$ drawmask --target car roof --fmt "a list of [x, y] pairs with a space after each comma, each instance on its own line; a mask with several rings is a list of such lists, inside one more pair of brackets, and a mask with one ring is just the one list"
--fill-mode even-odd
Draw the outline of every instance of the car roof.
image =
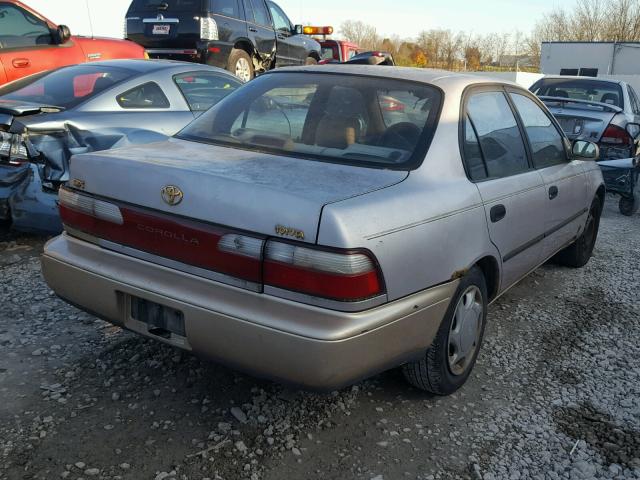
[[470, 85], [479, 84], [495, 83], [513, 86], [522, 89], [522, 86], [514, 82], [493, 78], [489, 76], [473, 75], [452, 72], [443, 70], [424, 68], [359, 65], [329, 64], [320, 66], [294, 67], [286, 67], [270, 71], [266, 74], [273, 74], [290, 72], [319, 73], [331, 73], [366, 76], [410, 81], [440, 86], [442, 88], [463, 88]]
[[146, 74], [165, 69], [186, 70], [216, 70], [222, 72], [229, 73], [224, 70], [205, 65], [187, 62], [164, 60], [125, 59], [117, 59], [115, 60], [107, 60], [84, 63], [75, 66], [81, 67], [86, 66], [96, 66], [116, 68], [120, 68], [141, 74]]

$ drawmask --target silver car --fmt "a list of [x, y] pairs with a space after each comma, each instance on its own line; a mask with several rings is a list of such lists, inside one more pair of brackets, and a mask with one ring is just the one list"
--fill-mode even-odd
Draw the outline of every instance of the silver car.
[[[467, 380], [480, 350], [489, 304], [542, 263], [553, 257], [567, 266], [580, 267], [587, 263], [594, 247], [605, 193], [601, 173], [595, 161], [598, 146], [580, 140], [571, 145], [537, 97], [515, 85], [426, 70], [342, 65], [278, 70], [264, 75], [233, 93], [168, 141], [73, 157], [70, 185], [60, 191], [60, 209], [66, 232], [46, 245], [41, 265], [47, 282], [59, 296], [122, 327], [258, 375], [315, 389], [333, 389], [400, 365], [411, 385], [439, 394], [451, 394]], [[385, 109], [390, 96], [403, 104], [403, 109]]]
[[11, 219], [15, 229], [59, 234], [62, 227], [57, 211], [55, 194], [59, 185], [67, 180], [69, 158], [74, 154], [154, 141], [176, 133], [204, 111], [242, 84], [239, 79], [223, 70], [208, 66], [182, 62], [131, 60], [111, 60], [71, 66], [30, 76], [0, 88], [0, 219]]

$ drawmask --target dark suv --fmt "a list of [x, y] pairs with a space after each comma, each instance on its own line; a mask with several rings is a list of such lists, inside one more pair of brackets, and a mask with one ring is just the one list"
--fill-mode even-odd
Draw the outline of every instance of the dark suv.
[[302, 26], [294, 26], [281, 8], [272, 1], [258, 0], [133, 0], [127, 13], [125, 37], [145, 47], [150, 57], [192, 61], [225, 68], [246, 81], [250, 80], [257, 73], [281, 66], [315, 64], [320, 58], [320, 44], [302, 33]]

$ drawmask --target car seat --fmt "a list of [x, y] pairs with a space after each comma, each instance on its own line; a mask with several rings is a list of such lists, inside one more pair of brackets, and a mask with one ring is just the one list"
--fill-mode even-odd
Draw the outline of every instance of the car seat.
[[617, 94], [613, 93], [607, 93], [603, 95], [601, 99], [601, 103], [604, 103], [617, 106], [619, 105], [619, 97]]

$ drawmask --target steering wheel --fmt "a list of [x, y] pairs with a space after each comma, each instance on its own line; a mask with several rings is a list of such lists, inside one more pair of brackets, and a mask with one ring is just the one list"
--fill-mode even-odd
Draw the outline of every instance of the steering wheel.
[[379, 144], [381, 146], [389, 148], [395, 148], [405, 150], [413, 150], [418, 142], [418, 141], [422, 132], [419, 127], [410, 122], [400, 122], [386, 129], [381, 138]]

